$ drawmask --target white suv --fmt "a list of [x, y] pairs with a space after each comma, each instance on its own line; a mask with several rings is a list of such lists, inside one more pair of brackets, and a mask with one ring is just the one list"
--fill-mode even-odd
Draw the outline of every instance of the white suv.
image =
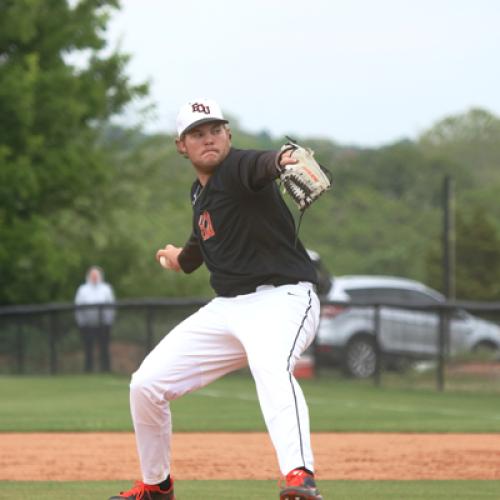
[[[332, 279], [332, 286], [325, 299], [329, 301], [342, 301], [343, 305], [333, 305], [323, 304], [321, 312], [321, 320], [315, 346], [316, 361], [321, 364], [341, 363], [348, 374], [361, 378], [373, 376], [376, 365], [376, 350], [374, 340], [374, 303], [402, 304], [401, 307], [380, 306], [380, 328], [379, 347], [385, 361], [396, 364], [405, 359], [426, 359], [435, 358], [438, 352], [439, 313], [435, 309], [421, 310], [404, 309], [404, 305], [415, 306], [431, 306], [444, 302], [445, 298], [441, 294], [419, 282], [402, 278], [379, 276], [344, 276]], [[450, 321], [450, 335], [448, 351], [451, 354], [479, 349], [500, 350], [500, 327], [494, 323], [481, 319], [461, 310], [452, 314]], [[358, 304], [367, 304], [366, 307], [348, 306], [351, 300]]]

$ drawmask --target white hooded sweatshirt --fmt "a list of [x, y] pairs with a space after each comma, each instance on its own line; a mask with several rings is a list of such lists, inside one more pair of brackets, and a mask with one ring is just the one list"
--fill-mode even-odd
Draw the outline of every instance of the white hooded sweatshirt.
[[[107, 283], [103, 281], [102, 273], [99, 269], [99, 275], [100, 279], [97, 283], [93, 283], [90, 279], [90, 274], [92, 270], [87, 273], [86, 282], [79, 286], [75, 298], [75, 305], [100, 304], [113, 304], [115, 299], [112, 287]], [[99, 326], [100, 318], [103, 324], [109, 326], [113, 323], [115, 316], [115, 309], [111, 307], [104, 307], [101, 312], [101, 318], [99, 316], [99, 308], [86, 308], [80, 309], [75, 312], [75, 316], [78, 326], [83, 327], [92, 327]]]

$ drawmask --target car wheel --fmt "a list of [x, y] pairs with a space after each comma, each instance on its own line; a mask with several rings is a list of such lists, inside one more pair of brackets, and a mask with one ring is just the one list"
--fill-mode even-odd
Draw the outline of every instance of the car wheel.
[[376, 370], [377, 356], [374, 341], [368, 337], [360, 336], [362, 337], [356, 337], [350, 340], [346, 348], [344, 363], [344, 368], [347, 374], [356, 378], [368, 378], [373, 376]]
[[497, 359], [500, 354], [500, 350], [498, 346], [491, 342], [487, 341], [482, 341], [477, 344], [473, 347], [473, 352], [478, 355], [479, 358], [484, 359], [490, 360]]

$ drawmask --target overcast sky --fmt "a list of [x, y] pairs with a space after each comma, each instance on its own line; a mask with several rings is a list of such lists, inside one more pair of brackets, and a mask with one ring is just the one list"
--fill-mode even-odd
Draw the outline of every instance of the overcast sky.
[[483, 107], [500, 116], [500, 0], [290, 0], [122, 0], [122, 11], [113, 14], [108, 33], [110, 44], [131, 55], [128, 73], [134, 82], [150, 80], [152, 99], [157, 105], [156, 118], [146, 126], [151, 131], [173, 132], [178, 108], [186, 101], [202, 96], [215, 98], [226, 112], [236, 117], [243, 128], [253, 132], [266, 130], [274, 136], [290, 135], [326, 137], [343, 144], [377, 146], [405, 138], [415, 138], [438, 120], [448, 115], [464, 112], [472, 107]]

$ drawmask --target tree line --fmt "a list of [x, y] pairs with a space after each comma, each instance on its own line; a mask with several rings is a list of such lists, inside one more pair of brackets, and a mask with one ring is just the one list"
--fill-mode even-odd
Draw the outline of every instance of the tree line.
[[[182, 245], [189, 235], [191, 224], [189, 189], [194, 177], [191, 165], [176, 152], [173, 137], [167, 134], [145, 134], [138, 128], [128, 129], [111, 125], [113, 120], [130, 102], [148, 98], [147, 84], [133, 85], [126, 76], [127, 56], [116, 51], [103, 56], [104, 34], [111, 10], [120, 7], [116, 0], [83, 0], [76, 4], [63, 0], [18, 0], [0, 2], [0, 304], [12, 304], [71, 300], [89, 265], [101, 264], [120, 298], [162, 296], [210, 296], [207, 272], [204, 268], [189, 276], [163, 271], [154, 260], [156, 250], [167, 243]], [[456, 286], [458, 299], [498, 300], [500, 293], [500, 119], [486, 109], [470, 109], [432, 124], [420, 137], [375, 148], [352, 147], [329, 140], [308, 137], [296, 138], [314, 149], [318, 160], [332, 170], [334, 185], [305, 215], [299, 233], [305, 245], [318, 252], [332, 274], [389, 274], [417, 279], [441, 289], [442, 181], [447, 174], [454, 179], [456, 227]], [[285, 139], [265, 133], [249, 134], [231, 117], [234, 147], [266, 149], [278, 149]], [[89, 56], [85, 66], [72, 64], [67, 54], [84, 52]]]

